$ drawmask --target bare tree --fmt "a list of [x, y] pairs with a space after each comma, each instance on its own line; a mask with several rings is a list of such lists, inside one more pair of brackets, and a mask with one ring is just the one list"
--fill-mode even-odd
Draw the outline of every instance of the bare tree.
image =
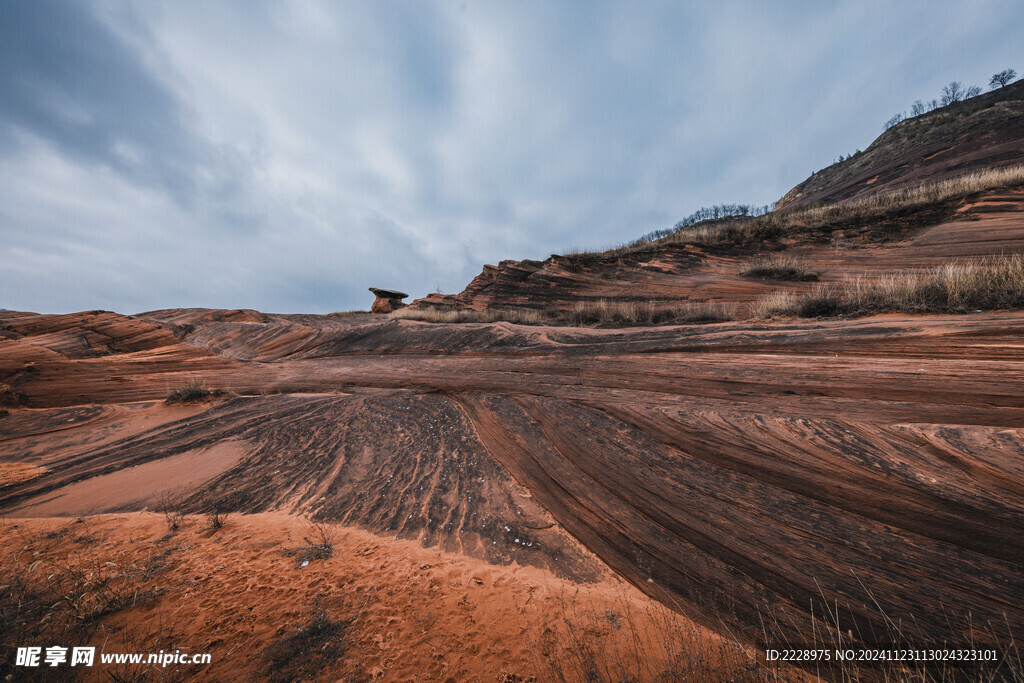
[[904, 120], [904, 113], [897, 113], [887, 121], [884, 127], [884, 130], [888, 130], [897, 124]]
[[981, 94], [982, 90], [979, 86], [970, 86], [965, 92], [965, 99], [969, 99], [977, 96]]
[[942, 105], [945, 106], [962, 100], [964, 96], [964, 92], [962, 84], [958, 81], [953, 81], [942, 89]]
[[925, 106], [921, 100], [916, 100], [913, 104], [911, 108], [910, 113], [911, 117], [915, 117], [923, 114], [927, 111]]
[[1017, 74], [1014, 69], [1006, 69], [993, 75], [990, 80], [989, 87], [993, 89], [1000, 87], [1004, 87], [1015, 79]]

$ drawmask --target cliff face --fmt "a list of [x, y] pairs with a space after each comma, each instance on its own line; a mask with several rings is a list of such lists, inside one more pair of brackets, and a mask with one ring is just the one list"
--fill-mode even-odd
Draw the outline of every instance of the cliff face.
[[777, 209], [791, 209], [816, 203], [849, 200], [924, 182], [944, 179], [984, 168], [1002, 167], [1024, 163], [1024, 79], [999, 89], [901, 122], [883, 133], [862, 153], [818, 171], [788, 192], [777, 204]]
[[486, 265], [461, 293], [453, 295], [432, 294], [413, 303], [416, 308], [435, 306], [477, 309], [508, 307], [559, 310], [571, 309], [575, 302], [602, 299], [638, 299], [669, 302], [687, 298], [688, 285], [679, 279], [679, 274], [692, 271], [707, 263], [707, 255], [696, 247], [680, 245], [666, 245], [660, 249], [647, 252], [621, 255], [553, 255], [545, 260], [502, 261], [497, 265]]

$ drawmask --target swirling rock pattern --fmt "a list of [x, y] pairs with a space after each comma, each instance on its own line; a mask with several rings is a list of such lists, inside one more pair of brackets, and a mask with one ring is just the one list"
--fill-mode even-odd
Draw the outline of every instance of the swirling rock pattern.
[[[0, 487], [0, 508], [8, 515], [152, 508], [162, 490], [180, 488], [188, 510], [225, 506], [244, 513], [280, 510], [351, 524], [495, 562], [542, 566], [575, 580], [594, 579], [610, 568], [666, 604], [758, 642], [764, 618], [796, 641], [822, 625], [826, 605], [839, 605], [842, 624], [861, 634], [885, 633], [891, 619], [913, 640], [960, 639], [969, 624], [1024, 628], [1024, 432], [1023, 318], [1014, 312], [938, 317], [885, 316], [863, 320], [596, 330], [499, 324], [436, 325], [371, 317], [272, 316], [253, 312], [178, 310], [133, 317], [97, 312], [58, 317], [1, 312], [0, 379], [25, 396], [25, 406], [0, 419], [0, 463], [21, 463], [31, 475]], [[164, 406], [161, 399], [192, 376], [231, 395], [191, 406]]]

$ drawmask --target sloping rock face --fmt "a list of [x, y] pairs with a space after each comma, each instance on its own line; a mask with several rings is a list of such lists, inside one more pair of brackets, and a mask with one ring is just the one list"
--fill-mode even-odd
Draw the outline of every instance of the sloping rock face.
[[862, 153], [818, 171], [788, 192], [777, 204], [777, 209], [792, 209], [823, 201], [833, 202], [862, 197], [924, 182], [944, 179], [980, 169], [1004, 167], [1024, 163], [1024, 79], [999, 89], [962, 102], [955, 103], [899, 123], [883, 133]]
[[[1024, 494], [1024, 365], [1019, 354], [1024, 318], [1013, 312], [937, 317], [887, 316], [872, 319], [603, 330], [493, 324], [435, 325], [377, 317], [267, 316], [257, 323], [210, 311], [164, 311], [137, 317], [82, 313], [77, 322], [85, 332], [102, 319], [115, 352], [85, 356], [66, 342], [75, 329], [55, 317], [5, 313], [0, 318], [0, 377], [26, 398], [0, 420], [0, 462], [32, 464], [39, 474], [0, 488], [0, 508], [7, 516], [151, 508], [160, 488], [182, 488], [192, 511], [220, 503], [239, 511], [289, 510], [422, 542], [498, 563], [529, 563], [581, 581], [604, 572], [593, 557], [663, 602], [755, 643], [762, 639], [762, 621], [794, 643], [825, 627], [825, 604], [841, 606], [841, 622], [857, 634], [886, 634], [891, 619], [911, 642], [963, 641], [962, 624], [992, 624], [1019, 634], [1024, 627]], [[166, 392], [195, 376], [234, 395], [209, 404], [165, 407]], [[201, 479], [175, 463], [199, 461], [207, 451], [216, 457]], [[159, 471], [159, 487], [139, 474]]]
[[692, 246], [668, 245], [650, 252], [626, 255], [553, 255], [545, 260], [502, 261], [497, 265], [485, 265], [481, 273], [471, 281], [464, 291], [455, 295], [432, 294], [412, 303], [417, 308], [436, 306], [477, 309], [500, 307], [569, 310], [579, 301], [625, 297], [670, 303], [688, 298], [693, 291], [692, 281], [679, 277], [685, 274], [693, 275], [709, 262], [708, 254]]
[[16, 339], [70, 358], [85, 358], [152, 350], [179, 343], [177, 339], [171, 332], [151, 323], [107, 311], [91, 311], [61, 315], [29, 315], [0, 311], [0, 335], [9, 339]]

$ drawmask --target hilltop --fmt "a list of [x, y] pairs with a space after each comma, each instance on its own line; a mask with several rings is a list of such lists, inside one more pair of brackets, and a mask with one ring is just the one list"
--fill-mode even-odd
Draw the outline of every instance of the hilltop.
[[815, 173], [785, 194], [776, 204], [779, 211], [823, 203], [832, 203], [858, 199], [915, 185], [952, 178], [972, 171], [996, 169], [1024, 163], [1024, 79], [972, 98], [947, 105], [897, 123], [873, 141], [865, 150]]

